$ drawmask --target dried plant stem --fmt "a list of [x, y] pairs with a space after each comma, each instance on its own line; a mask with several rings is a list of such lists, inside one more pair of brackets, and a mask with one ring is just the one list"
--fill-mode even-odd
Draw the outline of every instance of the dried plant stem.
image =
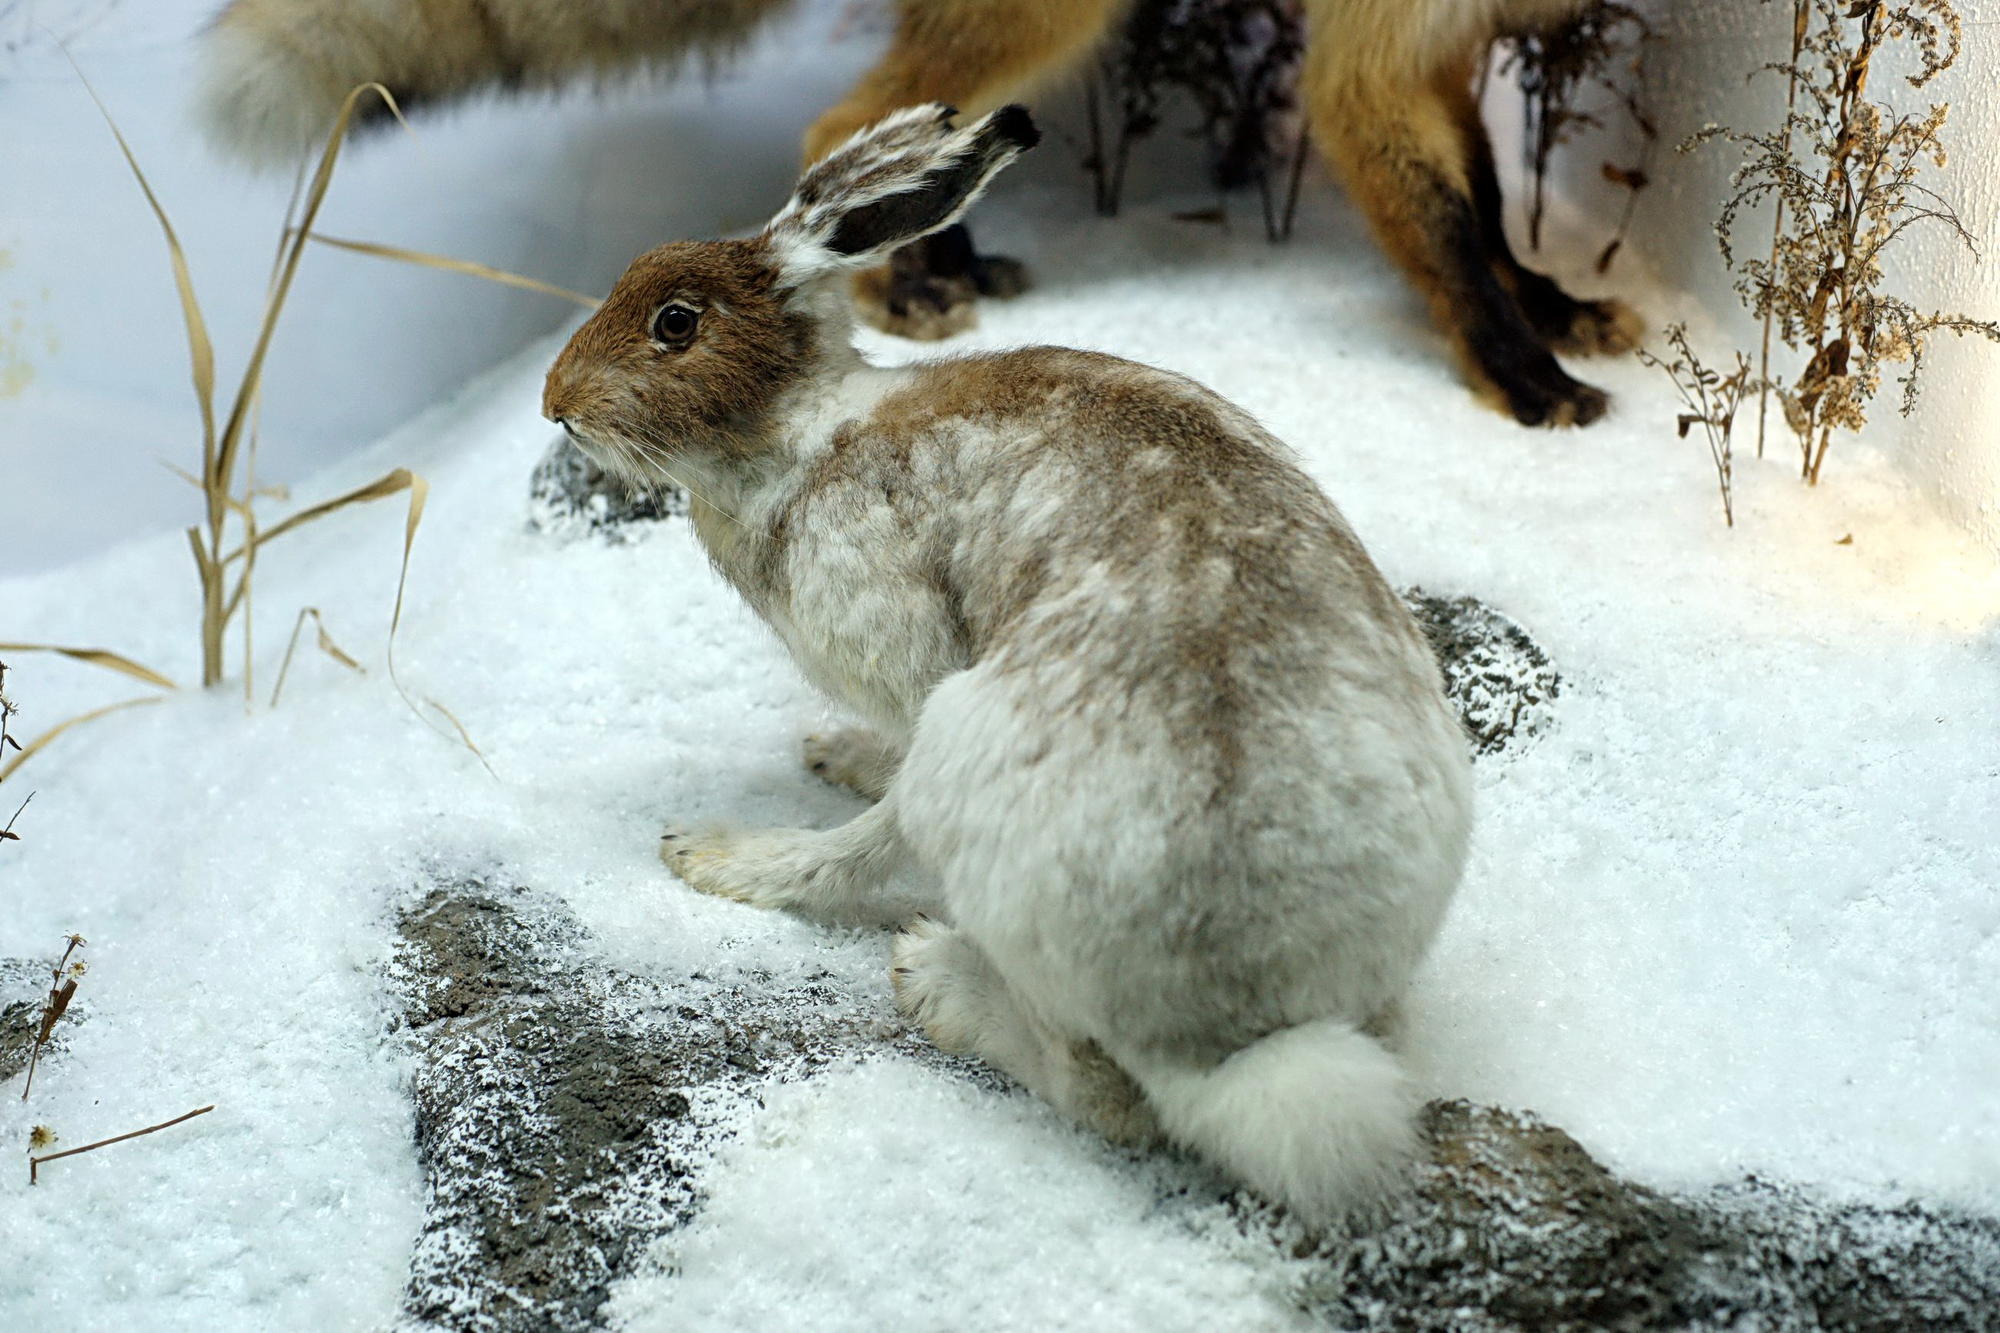
[[22, 747], [9, 733], [9, 725], [13, 716], [17, 709], [5, 691], [5, 681], [8, 668], [4, 662], [0, 662], [0, 760], [4, 760], [9, 746], [18, 752]]
[[56, 1024], [66, 1012], [77, 988], [76, 976], [64, 977], [74, 951], [85, 943], [81, 936], [73, 934], [68, 937], [68, 945], [52, 971], [51, 988], [43, 1010], [36, 1038], [32, 1048], [21, 1100], [25, 1103], [29, 1096], [42, 1049], [51, 1036]]
[[19, 840], [19, 835], [13, 832], [14, 824], [37, 793], [31, 791], [16, 809], [4, 828], [0, 830], [0, 840]]
[[[1810, 0], [1794, 0], [1793, 34], [1787, 70], [1787, 96], [1784, 134], [1789, 145], [1796, 108], [1799, 79], [1799, 60], [1805, 41], [1810, 14]], [[1768, 400], [1772, 385], [1770, 377], [1770, 351], [1774, 311], [1768, 304], [1763, 314], [1758, 369], [1758, 413], [1757, 458], [1764, 457]], [[1785, 200], [1781, 193], [1774, 201], [1772, 235], [1768, 264], [1771, 270], [1776, 269], [1785, 213]]]
[[319, 649], [327, 655], [356, 673], [365, 674], [365, 669], [334, 642], [326, 628], [318, 607], [307, 606], [301, 608], [290, 637], [270, 700], [270, 707], [276, 708], [294, 655], [299, 635], [308, 617], [314, 622]]
[[64, 1158], [94, 1151], [101, 1148], [160, 1131], [207, 1113], [215, 1109], [213, 1104], [201, 1107], [177, 1117], [142, 1129], [119, 1135], [75, 1148], [30, 1158], [30, 1185], [38, 1184], [38, 1168], [43, 1164]]
[[1733, 527], [1733, 469], [1732, 436], [1734, 420], [1744, 395], [1752, 388], [1749, 358], [1739, 351], [1735, 353], [1735, 368], [1726, 377], [1704, 365], [1688, 342], [1685, 324], [1676, 323], [1666, 330], [1667, 341], [1678, 354], [1671, 363], [1641, 348], [1637, 354], [1642, 363], [1667, 372], [1688, 411], [1677, 415], [1678, 435], [1684, 439], [1695, 424], [1703, 427], [1717, 478], [1727, 526]]
[[320, 244], [353, 252], [475, 277], [499, 284], [557, 297], [593, 310], [601, 305], [600, 299], [552, 284], [484, 264], [389, 245], [338, 238], [315, 232], [308, 234], [308, 239]]

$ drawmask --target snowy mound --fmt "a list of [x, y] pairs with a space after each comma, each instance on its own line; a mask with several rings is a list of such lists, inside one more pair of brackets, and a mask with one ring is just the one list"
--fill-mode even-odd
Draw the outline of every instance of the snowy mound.
[[[667, 820], [829, 826], [861, 808], [802, 769], [797, 746], [827, 715], [676, 520], [609, 543], [532, 532], [522, 491], [551, 433], [535, 409], [552, 340], [298, 493], [304, 505], [406, 465], [431, 480], [395, 654], [399, 680], [461, 719], [487, 764], [412, 714], [383, 670], [404, 518], [393, 505], [347, 510], [277, 541], [258, 560], [248, 706], [233, 635], [231, 686], [117, 714], [60, 738], [5, 789], [39, 792], [0, 855], [0, 957], [53, 960], [69, 931], [89, 937], [79, 1007], [23, 1105], [18, 1074], [0, 1087], [0, 1139], [22, 1146], [38, 1124], [76, 1146], [214, 1103], [201, 1119], [0, 1182], [0, 1314], [79, 1327], [476, 1327], [490, 1299], [571, 1325], [1209, 1329], [1368, 1320], [1395, 1327], [1393, 1264], [1328, 1289], [1364, 1249], [1316, 1254], [1184, 1160], [1117, 1152], [893, 1027], [883, 942], [692, 895], [658, 866], [655, 840]], [[1288, 248], [1150, 213], [1083, 220], [1069, 190], [1002, 197], [982, 239], [1036, 261], [1039, 283], [953, 347], [1056, 341], [1100, 348], [1191, 374], [1261, 417], [1329, 490], [1395, 586], [1423, 588], [1453, 626], [1467, 596], [1528, 628], [1532, 645], [1496, 623], [1471, 688], [1562, 672], [1551, 727], [1478, 763], [1479, 823], [1465, 887], [1407, 1007], [1410, 1057], [1433, 1097], [1530, 1110], [1603, 1167], [1628, 1220], [1664, 1218], [1754, 1173], [1807, 1231], [1746, 1221], [1724, 1249], [1817, 1281], [1811, 1228], [1863, 1227], [1893, 1289], [1903, 1217], [2000, 1212], [2000, 907], [1999, 585], [1992, 561], [1925, 513], [1884, 460], [1854, 448], [1808, 493], [1780, 457], [1738, 460], [1736, 529], [1723, 528], [1700, 446], [1675, 439], [1671, 390], [1631, 362], [1579, 368], [1615, 394], [1614, 416], [1586, 433], [1525, 432], [1472, 402], [1414, 302], [1345, 213], [1320, 200]], [[0, 581], [0, 639], [111, 646], [184, 682], [194, 673], [196, 601], [183, 537], [168, 533], [51, 574]], [[452, 995], [420, 977], [409, 926], [473, 883], [492, 901], [530, 885], [515, 984]], [[140, 687], [58, 658], [14, 656], [8, 683], [25, 736]], [[1462, 1254], [1403, 1231], [1408, 1262], [1453, 1272], [1501, 1328], [1516, 1306], [1472, 1278], [1508, 1269], [1506, 1198], [1484, 1195]], [[294, 617], [310, 605], [365, 675], [302, 642], [278, 707], [269, 692]], [[1958, 1263], [1937, 1281], [1977, 1291], [1980, 1231], [1954, 1222], [1922, 1243]], [[1715, 1238], [1699, 1209], [1681, 1259]], [[928, 352], [869, 334], [878, 358]], [[487, 1163], [480, 1189], [439, 1166]], [[1469, 1111], [1467, 1134], [1513, 1133]]]

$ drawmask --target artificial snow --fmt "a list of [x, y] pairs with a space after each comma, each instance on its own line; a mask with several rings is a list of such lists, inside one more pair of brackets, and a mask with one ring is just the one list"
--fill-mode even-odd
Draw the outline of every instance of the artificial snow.
[[[1755, 1173], [1841, 1196], [2000, 1205], [2000, 569], [1862, 445], [1839, 445], [1817, 491], [1798, 484], [1788, 441], [1737, 461], [1737, 527], [1724, 528], [1702, 445], [1676, 439], [1668, 384], [1632, 360], [1575, 367], [1617, 396], [1612, 416], [1585, 432], [1526, 431], [1475, 404], [1414, 299], [1342, 204], [1319, 192], [1289, 246], [1267, 247], [1244, 200], [1232, 231], [1170, 219], [1180, 200], [1134, 200], [1125, 219], [1093, 219], [1055, 143], [980, 215], [983, 244], [1031, 259], [1040, 284], [942, 351], [1059, 341], [1184, 371], [1244, 406], [1302, 453], [1396, 585], [1478, 597], [1524, 624], [1564, 678], [1543, 736], [1478, 765], [1479, 823], [1465, 887], [1409, 1003], [1411, 1057], [1430, 1093], [1536, 1110], [1618, 1172], [1657, 1186], [1701, 1186]], [[530, 530], [527, 479], [553, 435], [536, 406], [550, 339], [295, 494], [296, 508], [405, 465], [431, 480], [395, 651], [399, 681], [462, 720], [486, 764], [392, 687], [383, 652], [401, 548], [401, 500], [343, 512], [274, 542], [256, 571], [253, 701], [244, 703], [237, 625], [230, 687], [112, 716], [62, 738], [0, 789], [0, 816], [37, 791], [0, 858], [0, 956], [54, 956], [71, 930], [87, 936], [89, 1014], [20, 1102], [18, 1077], [0, 1087], [0, 1143], [49, 1124], [69, 1147], [214, 1103], [215, 1112], [159, 1134], [0, 1180], [0, 1314], [79, 1327], [383, 1327], [397, 1322], [426, 1203], [388, 980], [397, 918], [440, 878], [494, 873], [557, 895], [611, 966], [660, 985], [831, 986], [890, 1017], [885, 940], [696, 896], [659, 867], [655, 839], [668, 820], [830, 826], [862, 808], [801, 769], [797, 742], [829, 714], [672, 517], [621, 543]], [[747, 1325], [1161, 1328], [1286, 1325], [1283, 1264], [1244, 1252], [1218, 1210], [1159, 1202], [1197, 1169], [1105, 1148], [1029, 1098], [886, 1052], [720, 1106], [701, 1212], [611, 1296], [612, 1316], [634, 1328]], [[110, 646], [185, 681], [196, 674], [196, 584], [178, 533], [0, 586], [0, 639]], [[8, 654], [21, 734], [144, 688], [56, 657]], [[267, 704], [286, 636], [301, 606], [315, 606], [364, 677], [302, 642], [278, 707]], [[1629, 274], [1615, 283], [1661, 325], [1682, 303]], [[868, 333], [880, 359], [939, 353]]]

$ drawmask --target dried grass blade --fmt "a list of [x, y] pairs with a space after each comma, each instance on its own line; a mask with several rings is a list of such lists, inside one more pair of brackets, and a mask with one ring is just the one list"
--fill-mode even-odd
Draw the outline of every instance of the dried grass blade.
[[601, 300], [563, 287], [483, 264], [430, 253], [376, 243], [350, 240], [314, 232], [308, 234], [310, 240], [326, 245], [355, 252], [466, 275], [505, 285], [558, 297], [593, 310], [601, 307]]
[[271, 286], [259, 332], [228, 418], [218, 442], [214, 476], [219, 489], [226, 494], [251, 407], [259, 392], [265, 359], [306, 243], [305, 235], [309, 232], [330, 187], [333, 171], [360, 100], [367, 95], [378, 95], [400, 121], [403, 115], [392, 93], [380, 83], [365, 83], [351, 90], [344, 100], [310, 182], [296, 232], [285, 248], [275, 281]]
[[337, 645], [326, 629], [320, 611], [315, 607], [302, 607], [291, 634], [270, 702], [271, 707], [276, 708], [292, 661], [299, 635], [308, 616], [314, 621], [317, 635], [317, 644], [322, 652], [358, 674], [366, 674], [365, 668]]
[[176, 1118], [143, 1129], [116, 1136], [64, 1151], [30, 1158], [31, 1172], [31, 1185], [38, 1183], [38, 1170], [40, 1165], [63, 1158], [89, 1152], [137, 1137], [148, 1135], [184, 1122], [213, 1110], [213, 1104], [196, 1109]]
[[[256, 539], [256, 545], [260, 547], [289, 531], [347, 506], [383, 499], [424, 483], [407, 469], [399, 468], [370, 483], [342, 495], [310, 507], [292, 515], [263, 532]], [[244, 556], [246, 547], [239, 547], [223, 558], [225, 565]]]
[[38, 752], [66, 731], [118, 711], [161, 702], [164, 696], [154, 695], [130, 699], [91, 710], [68, 719], [51, 728], [24, 747], [0, 769], [0, 782], [4, 782]]
[[[428, 482], [410, 473], [412, 483], [406, 523], [402, 561], [387, 648], [388, 671], [392, 683], [411, 711], [435, 731], [440, 730], [425, 717], [418, 700], [412, 697], [398, 678], [395, 667], [395, 642], [402, 611], [412, 550], [427, 500]], [[497, 779], [498, 775], [463, 725], [447, 707], [426, 696], [420, 702], [436, 711], [450, 723], [460, 743], [476, 757], [489, 774]]]
[[194, 290], [184, 250], [167, 214], [112, 115], [74, 59], [71, 66], [108, 125], [126, 161], [164, 233], [186, 329], [192, 367], [192, 377], [202, 420], [204, 477], [216, 476], [216, 437], [214, 407], [215, 369], [213, 345]]
[[180, 688], [173, 680], [152, 669], [121, 655], [108, 650], [33, 643], [0, 643], [0, 652], [44, 652], [53, 653], [120, 673], [167, 690], [175, 690]]

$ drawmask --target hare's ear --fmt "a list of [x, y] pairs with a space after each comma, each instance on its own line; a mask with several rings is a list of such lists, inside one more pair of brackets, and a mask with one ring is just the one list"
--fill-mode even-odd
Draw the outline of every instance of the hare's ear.
[[997, 172], [1041, 137], [1024, 107], [1008, 105], [961, 129], [950, 124], [955, 111], [937, 103], [903, 109], [854, 135], [807, 171], [792, 198], [766, 229], [778, 261], [781, 285], [795, 286], [831, 272], [876, 264], [897, 247], [956, 222]]

